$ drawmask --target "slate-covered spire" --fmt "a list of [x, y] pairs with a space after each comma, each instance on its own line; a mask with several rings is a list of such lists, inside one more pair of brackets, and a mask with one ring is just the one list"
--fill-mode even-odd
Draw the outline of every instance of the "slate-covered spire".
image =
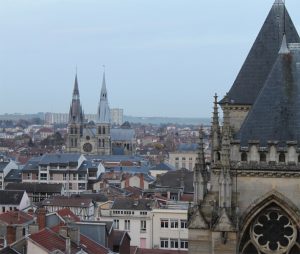
[[97, 122], [100, 123], [110, 123], [110, 110], [108, 102], [106, 85], [105, 72], [103, 73], [102, 86], [100, 95], [100, 99], [97, 112]]
[[300, 73], [300, 44], [292, 44], [288, 49], [289, 52], [277, 54], [277, 59], [271, 72], [264, 86], [241, 128], [237, 135], [236, 139], [240, 140], [242, 146], [248, 146], [249, 140], [258, 140], [261, 147], [268, 147], [268, 141], [277, 141], [279, 146], [285, 146], [287, 141], [295, 141], [300, 143]]
[[72, 97], [72, 101], [70, 106], [69, 115], [69, 123], [75, 123], [79, 124], [83, 123], [84, 119], [84, 115], [81, 104], [80, 103], [80, 98], [79, 94], [78, 81], [77, 74], [76, 72], [74, 86]]
[[[276, 0], [273, 5], [256, 39], [249, 53], [228, 94], [228, 99], [231, 104], [246, 105], [253, 105], [271, 70], [276, 60], [280, 47], [281, 47], [282, 37], [285, 31], [287, 43], [299, 43], [300, 41], [299, 36], [293, 23], [282, 0]], [[223, 98], [221, 104], [225, 103]]]
[[231, 133], [230, 126], [228, 102], [228, 98], [226, 94], [225, 98], [224, 115], [223, 117], [224, 119], [223, 123], [222, 136], [221, 161], [221, 171], [219, 179], [219, 184], [220, 188], [219, 193], [219, 206], [228, 208], [231, 207], [232, 187], [232, 181], [230, 173], [230, 145]]
[[203, 131], [202, 126], [199, 131], [199, 139], [198, 154], [196, 162], [194, 169], [194, 204], [198, 204], [203, 200], [207, 190], [207, 175], [205, 161], [204, 147], [203, 138]]
[[211, 136], [211, 158], [212, 162], [214, 162], [218, 160], [220, 158], [217, 158], [220, 150], [220, 127], [219, 122], [218, 103], [218, 98], [217, 94], [215, 94], [214, 99], [213, 115], [212, 119]]

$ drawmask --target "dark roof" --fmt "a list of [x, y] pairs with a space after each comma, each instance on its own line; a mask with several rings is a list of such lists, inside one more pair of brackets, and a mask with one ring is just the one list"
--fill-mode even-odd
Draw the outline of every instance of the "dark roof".
[[28, 193], [40, 192], [41, 193], [61, 193], [63, 184], [57, 184], [39, 183], [8, 183], [6, 187], [6, 189], [11, 190], [24, 190]]
[[[281, 43], [284, 25], [284, 10], [286, 10], [282, 2], [280, 3], [276, 1], [273, 5], [256, 39], [241, 69], [228, 94], [229, 102], [233, 104], [252, 105], [255, 101], [269, 74], [276, 60]], [[287, 11], [285, 12], [285, 22], [287, 41], [288, 43], [293, 42], [300, 42], [299, 36]], [[224, 99], [219, 102], [224, 104]]]
[[45, 206], [50, 206], [69, 207], [88, 207], [91, 205], [92, 201], [92, 199], [88, 198], [79, 198], [69, 197], [59, 196], [55, 196], [50, 199], [47, 199], [43, 200], [42, 205]]
[[124, 238], [127, 234], [127, 236], [130, 240], [130, 237], [126, 231], [114, 230], [113, 241], [113, 245], [116, 246], [121, 246]]
[[0, 254], [21, 254], [9, 246], [6, 247], [0, 250]]
[[38, 163], [42, 165], [57, 164], [64, 164], [77, 163], [81, 155], [82, 154], [76, 153], [58, 153], [54, 154], [46, 154], [42, 156], [40, 162]]
[[289, 54], [279, 54], [276, 62], [263, 88], [236, 137], [236, 139], [240, 140], [242, 146], [247, 146], [249, 141], [255, 140], [260, 141], [260, 146], [267, 146], [268, 141], [279, 141], [279, 145], [284, 145], [284, 141], [296, 141], [300, 142], [300, 68], [300, 44], [296, 44]]
[[188, 252], [189, 251], [177, 250], [172, 250], [156, 249], [146, 249], [138, 248], [137, 252], [135, 253], [138, 254], [187, 254]]
[[19, 205], [21, 201], [24, 194], [24, 191], [14, 190], [0, 190], [0, 204], [3, 205]]
[[152, 209], [153, 201], [149, 199], [140, 199], [136, 200], [131, 198], [117, 198], [114, 202], [111, 209], [115, 209], [130, 210], [150, 210]]
[[22, 180], [22, 171], [18, 169], [11, 169], [9, 173], [5, 176], [5, 182], [21, 182]]
[[191, 193], [195, 192], [194, 191], [193, 184], [193, 171], [190, 171], [186, 169], [182, 169], [174, 171], [170, 171], [159, 176], [154, 184], [156, 186], [158, 186], [170, 188], [181, 188], [181, 183], [183, 178], [184, 188], [184, 192]]
[[108, 201], [108, 200], [107, 196], [101, 193], [84, 193], [86, 194], [80, 193], [82, 194], [71, 194], [73, 195], [70, 197], [83, 198], [87, 199], [85, 198], [91, 199], [96, 202], [104, 202]]

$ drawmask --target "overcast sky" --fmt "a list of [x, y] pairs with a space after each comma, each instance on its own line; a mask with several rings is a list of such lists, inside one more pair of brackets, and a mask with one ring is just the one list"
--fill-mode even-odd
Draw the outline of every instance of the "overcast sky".
[[[102, 65], [106, 65], [106, 78], [110, 107], [123, 107], [125, 115], [144, 116], [203, 117], [211, 117], [213, 95], [216, 91], [222, 98], [231, 86], [272, 5], [274, 0], [146, 0], [1, 0], [0, 5], [0, 113], [68, 112], [73, 87], [75, 71], [77, 64], [79, 86], [82, 105], [86, 113], [96, 113], [103, 71]], [[298, 31], [300, 31], [300, 0], [288, 0], [286, 5]]]

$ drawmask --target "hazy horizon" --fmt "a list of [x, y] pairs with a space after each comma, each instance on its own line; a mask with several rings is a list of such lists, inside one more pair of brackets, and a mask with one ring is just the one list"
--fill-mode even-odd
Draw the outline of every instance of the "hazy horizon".
[[[106, 65], [106, 81], [110, 108], [123, 108], [125, 115], [137, 116], [206, 118], [211, 117], [213, 96], [216, 91], [221, 99], [230, 88], [248, 53], [272, 5], [275, 0], [259, 1], [229, 1], [167, 0], [163, 1], [153, 0], [149, 1], [131, 0], [44, 0], [38, 1], [2, 0], [0, 11], [0, 28], [2, 33], [0, 67], [0, 114], [18, 112], [22, 113], [39, 112], [68, 112], [73, 88], [75, 72], [77, 66], [80, 95], [84, 111], [91, 113], [96, 112], [100, 93], [103, 69], [102, 65]], [[296, 11], [299, 7], [299, 1], [291, 0], [285, 4], [298, 31], [300, 26], [300, 17]]]

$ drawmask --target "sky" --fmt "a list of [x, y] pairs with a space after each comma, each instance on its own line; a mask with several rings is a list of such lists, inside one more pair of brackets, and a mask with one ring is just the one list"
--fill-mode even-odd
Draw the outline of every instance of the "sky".
[[[126, 115], [138, 116], [185, 117], [211, 117], [213, 96], [216, 92], [221, 98], [229, 90], [251, 47], [272, 5], [275, 0], [211, 0], [207, 1], [199, 0], [0, 0], [0, 113], [68, 112], [74, 83], [74, 77], [77, 70], [81, 102], [85, 113], [96, 113], [99, 99], [104, 65], [105, 69], [109, 103], [111, 108], [123, 108]], [[290, 0], [285, 3], [298, 32], [300, 30], [300, 0]]]

